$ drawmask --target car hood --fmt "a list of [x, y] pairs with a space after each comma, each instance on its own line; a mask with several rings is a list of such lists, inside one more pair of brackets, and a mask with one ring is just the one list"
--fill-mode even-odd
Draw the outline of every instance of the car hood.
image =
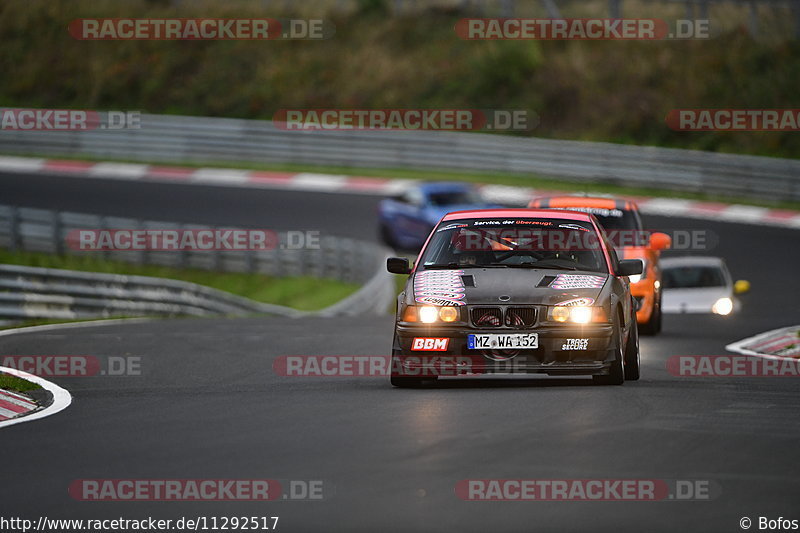
[[591, 305], [598, 298], [603, 286], [608, 279], [608, 275], [594, 272], [566, 271], [547, 269], [497, 268], [467, 268], [451, 270], [426, 270], [415, 273], [412, 282], [412, 299], [421, 304], [442, 305], [486, 304], [508, 304], [512, 305], [525, 304], [556, 305], [570, 303], [577, 305]]
[[694, 312], [703, 312], [710, 313], [712, 307], [717, 300], [724, 297], [732, 298], [732, 290], [728, 287], [708, 287], [704, 288], [671, 288], [663, 291], [662, 310], [669, 313]]

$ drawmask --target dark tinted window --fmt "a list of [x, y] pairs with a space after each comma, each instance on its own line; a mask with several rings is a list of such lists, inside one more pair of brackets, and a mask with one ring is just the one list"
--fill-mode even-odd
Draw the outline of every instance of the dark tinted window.
[[443, 206], [461, 204], [471, 204], [480, 203], [483, 201], [476, 192], [469, 190], [465, 190], [463, 191], [451, 191], [431, 193], [428, 194], [429, 204], [436, 206]]
[[707, 266], [700, 267], [692, 266], [685, 267], [674, 267], [663, 270], [662, 279], [665, 288], [689, 288], [718, 287], [726, 285], [726, 280], [723, 272], [719, 267]]

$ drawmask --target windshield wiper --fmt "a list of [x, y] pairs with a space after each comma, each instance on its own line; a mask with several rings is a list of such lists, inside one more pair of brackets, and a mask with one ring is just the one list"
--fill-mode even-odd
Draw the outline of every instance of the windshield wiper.
[[451, 262], [446, 264], [423, 264], [423, 269], [455, 269], [460, 268], [457, 262]]
[[423, 269], [458, 269], [481, 268], [486, 265], [466, 264], [460, 264], [453, 262], [445, 264], [428, 264], [430, 265], [423, 264]]
[[568, 266], [544, 265], [538, 263], [524, 262], [526, 263], [511, 264], [503, 265], [512, 268], [521, 268], [544, 269], [572, 270], [578, 270], [578, 267]]

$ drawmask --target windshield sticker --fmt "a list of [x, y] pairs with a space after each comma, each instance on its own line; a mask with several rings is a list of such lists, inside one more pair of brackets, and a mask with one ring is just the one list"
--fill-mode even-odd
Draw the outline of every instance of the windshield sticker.
[[612, 217], [619, 218], [623, 217], [623, 211], [618, 209], [612, 209], [593, 207], [559, 207], [554, 209], [575, 211], [582, 212], [604, 217]]
[[554, 222], [531, 219], [514, 219], [516, 220], [508, 219], [503, 220], [497, 219], [499, 220], [476, 220], [472, 222], [472, 226], [495, 226], [518, 225], [529, 225], [548, 226], [552, 226]]
[[446, 270], [424, 271], [417, 274], [414, 281], [414, 294], [416, 302], [433, 305], [444, 306], [457, 306], [464, 305], [465, 289], [461, 276], [465, 270]]
[[589, 229], [577, 224], [561, 224], [557, 227], [561, 228], [577, 230], [586, 231], [586, 232], [590, 231]]
[[450, 224], [448, 225], [437, 229], [437, 233], [438, 232], [461, 228], [468, 227], [468, 224]]
[[601, 276], [564, 274], [558, 274], [551, 285], [551, 288], [561, 290], [591, 288], [601, 288], [605, 281], [605, 277]]
[[581, 306], [589, 306], [593, 304], [595, 300], [592, 298], [585, 297], [583, 298], [577, 298], [556, 303], [556, 306], [570, 307]]

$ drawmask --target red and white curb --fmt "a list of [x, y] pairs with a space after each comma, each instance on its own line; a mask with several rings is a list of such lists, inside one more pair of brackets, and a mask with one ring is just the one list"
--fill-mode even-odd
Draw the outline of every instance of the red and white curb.
[[800, 325], [795, 325], [768, 331], [736, 342], [726, 346], [726, 350], [746, 355], [758, 356], [773, 359], [795, 359], [800, 358]]
[[[37, 410], [31, 411], [23, 416], [19, 415], [7, 420], [0, 420], [0, 429], [7, 426], [39, 419], [55, 414], [67, 408], [72, 402], [72, 396], [67, 390], [43, 378], [15, 369], [0, 366], [0, 371], [36, 383], [51, 393], [53, 400], [49, 406]], [[150, 322], [151, 318], [131, 318], [129, 319], [119, 319], [99, 320], [69, 323], [42, 325], [0, 330], [0, 337], [20, 334], [37, 333], [60, 330], [115, 325], [122, 323], [133, 323]], [[5, 393], [9, 391], [0, 391]]]
[[[223, 186], [350, 194], [367, 194], [383, 196], [396, 194], [415, 182], [409, 179], [389, 179], [303, 172], [252, 171], [239, 169], [211, 168], [197, 168], [109, 162], [95, 162], [4, 156], [0, 156], [0, 171], [123, 180]], [[643, 213], [663, 216], [706, 219], [728, 222], [773, 226], [800, 229], [800, 212], [754, 206], [657, 197], [629, 197], [636, 202]], [[482, 185], [481, 192], [488, 200], [523, 205], [534, 196], [560, 194], [556, 191], [500, 185]]]
[[35, 410], [39, 407], [37, 403], [28, 397], [9, 391], [0, 389], [0, 422], [12, 419]]
[[[40, 419], [57, 413], [65, 409], [71, 404], [72, 398], [67, 390], [51, 382], [37, 376], [11, 368], [4, 367], [0, 367], [0, 372], [16, 376], [39, 385], [51, 393], [53, 400], [51, 404], [43, 408], [39, 409], [37, 405], [33, 403], [33, 407], [15, 411], [11, 409], [7, 409], [15, 413], [10, 417], [4, 417], [2, 412], [0, 412], [0, 429], [8, 426]], [[14, 394], [7, 391], [0, 391], [0, 405]]]

